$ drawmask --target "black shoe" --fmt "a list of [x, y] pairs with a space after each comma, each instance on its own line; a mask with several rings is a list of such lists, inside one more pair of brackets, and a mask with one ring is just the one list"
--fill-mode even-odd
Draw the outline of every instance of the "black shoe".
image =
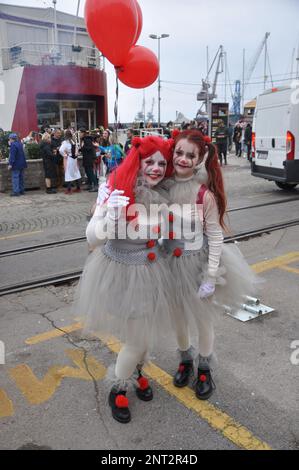
[[49, 194], [57, 194], [57, 191], [52, 188], [47, 188], [46, 193]]
[[128, 400], [126, 396], [126, 391], [117, 391], [112, 388], [112, 389], [109, 396], [109, 404], [111, 408], [112, 412], [112, 415], [115, 420], [121, 423], [129, 423], [131, 420], [131, 416], [130, 411], [128, 407]]
[[152, 400], [153, 398], [153, 391], [149, 384], [148, 380], [140, 374], [138, 380], [137, 378], [138, 386], [136, 389], [136, 394], [139, 399], [147, 402]]
[[201, 400], [206, 400], [211, 397], [211, 396], [216, 388], [216, 387], [213, 380], [211, 375], [211, 371], [209, 370], [198, 369], [198, 374], [195, 386], [196, 397]]
[[190, 378], [190, 377], [193, 373], [193, 361], [186, 361], [180, 363], [178, 370], [175, 375], [173, 381], [174, 385], [177, 387], [181, 388], [187, 386], [189, 382]]
[[91, 191], [92, 189], [92, 187], [90, 186], [88, 186], [84, 188], [84, 191]]
[[12, 193], [11, 192], [10, 197], [20, 197], [20, 193]]

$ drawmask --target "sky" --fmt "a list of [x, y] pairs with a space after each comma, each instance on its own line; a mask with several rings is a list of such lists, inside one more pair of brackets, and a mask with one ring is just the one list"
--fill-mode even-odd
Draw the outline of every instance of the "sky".
[[[290, 78], [293, 51], [294, 47], [296, 52], [293, 64], [294, 78], [296, 70], [296, 58], [299, 53], [299, 0], [138, 0], [143, 13], [143, 28], [138, 44], [150, 48], [157, 54], [158, 41], [149, 38], [149, 34], [170, 34], [169, 38], [161, 40], [161, 78], [162, 82], [161, 121], [165, 122], [176, 119], [176, 111], [182, 112], [188, 119], [193, 119], [201, 105], [195, 98], [201, 87], [201, 81], [207, 75], [207, 45], [211, 63], [220, 45], [224, 46], [227, 56], [229, 84], [227, 87], [226, 96], [231, 103], [231, 92], [234, 88], [234, 81], [242, 78], [243, 50], [245, 48], [245, 57], [246, 69], [256, 53], [266, 32], [271, 32], [268, 42], [269, 61], [274, 86], [285, 85]], [[137, 112], [142, 110], [143, 90], [132, 89], [120, 84], [119, 97], [119, 117], [121, 122], [132, 122]], [[253, 84], [248, 85], [245, 92], [245, 102], [250, 100], [263, 91], [264, 59], [262, 54], [250, 80]], [[108, 77], [109, 122], [114, 122], [115, 83], [115, 69], [108, 63], [106, 69]], [[145, 90], [146, 112], [150, 109], [155, 98], [154, 113], [157, 119], [158, 86], [157, 82]], [[52, 0], [26, 0], [20, 1], [3, 0], [3, 3], [26, 6], [47, 7], [52, 6]], [[76, 14], [77, 0], [57, 0], [57, 10]], [[219, 75], [218, 97], [216, 101], [224, 101], [225, 95], [225, 73]], [[81, 0], [81, 14], [83, 17], [85, 0]], [[213, 68], [211, 76], [213, 82], [215, 73]], [[273, 86], [269, 79], [267, 87]]]

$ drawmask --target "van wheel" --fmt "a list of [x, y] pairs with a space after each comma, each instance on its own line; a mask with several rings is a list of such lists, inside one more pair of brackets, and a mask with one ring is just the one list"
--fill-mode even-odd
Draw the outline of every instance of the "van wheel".
[[275, 180], [275, 184], [281, 189], [289, 191], [293, 190], [297, 185], [297, 183], [284, 183], [276, 181]]

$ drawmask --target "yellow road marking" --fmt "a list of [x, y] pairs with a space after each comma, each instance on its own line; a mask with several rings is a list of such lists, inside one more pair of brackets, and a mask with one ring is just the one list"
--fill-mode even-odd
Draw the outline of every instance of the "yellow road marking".
[[14, 415], [14, 409], [13, 404], [4, 390], [0, 389], [0, 418], [2, 418], [9, 417]]
[[32, 235], [40, 233], [43, 233], [43, 231], [36, 231], [34, 232], [26, 232], [5, 237], [1, 237], [0, 240], [7, 240], [20, 237]]
[[256, 273], [260, 273], [271, 270], [296, 261], [299, 260], [299, 252], [291, 252], [287, 254], [282, 256], [281, 256], [265, 261], [260, 262], [253, 265], [251, 265], [251, 267]]
[[[203, 419], [208, 422], [210, 426], [216, 430], [221, 432], [223, 436], [231, 441], [239, 447], [249, 450], [271, 450], [270, 446], [257, 438], [245, 427], [241, 425], [228, 415], [210, 403], [205, 401], [201, 401], [197, 400], [192, 390], [188, 388], [181, 389], [174, 387], [171, 376], [161, 369], [152, 363], [151, 363], [143, 369], [148, 376], [184, 405], [199, 415]], [[40, 402], [40, 388], [36, 378], [33, 374], [37, 388], [36, 388], [33, 396], [29, 393], [32, 386], [32, 371], [30, 377], [26, 384], [27, 399], [31, 402], [32, 399], [38, 403], [45, 401], [50, 397], [45, 396]], [[112, 352], [117, 353], [121, 350], [121, 344], [116, 338], [104, 336], [96, 333], [95, 336], [101, 340]], [[55, 330], [43, 335], [39, 335], [26, 341], [26, 344], [36, 344], [59, 336], [63, 336], [62, 332]], [[78, 323], [64, 328], [65, 331], [69, 330], [74, 331], [82, 328], [82, 324]], [[53, 370], [51, 376], [55, 375], [56, 370]], [[25, 369], [20, 370], [21, 375]], [[19, 388], [23, 387], [20, 383]], [[61, 368], [59, 368], [61, 374]]]
[[[173, 396], [185, 406], [195, 412], [213, 428], [223, 434], [223, 436], [231, 441], [239, 447], [248, 450], [271, 450], [270, 446], [257, 438], [245, 427], [236, 422], [233, 418], [210, 403], [206, 401], [201, 401], [196, 398], [193, 391], [189, 387], [182, 389], [178, 388], [173, 385], [173, 378], [167, 373], [152, 363], [149, 363], [144, 369], [145, 373], [171, 395]], [[95, 334], [112, 352], [117, 353], [121, 350], [121, 344], [116, 338]]]
[[26, 340], [25, 343], [29, 345], [33, 345], [59, 337], [64, 336], [66, 332], [67, 333], [70, 333], [81, 329], [83, 325], [80, 323], [76, 323], [69, 326], [63, 327], [65, 326], [61, 326], [61, 330], [63, 330], [64, 331], [57, 330], [53, 330], [37, 335]]
[[47, 401], [52, 397], [64, 378], [74, 378], [89, 381], [93, 380], [90, 374], [97, 380], [102, 379], [106, 373], [106, 368], [101, 364], [92, 356], [87, 356], [86, 361], [90, 375], [87, 370], [84, 359], [84, 352], [81, 350], [67, 350], [66, 355], [76, 364], [77, 368], [66, 366], [52, 366], [41, 380], [37, 378], [30, 367], [24, 364], [19, 365], [9, 370], [10, 377], [15, 381], [17, 386], [30, 404], [37, 405]]
[[286, 266], [281, 266], [278, 268], [292, 273], [297, 274], [299, 275], [299, 270], [298, 268], [294, 268], [289, 266], [284, 265]]

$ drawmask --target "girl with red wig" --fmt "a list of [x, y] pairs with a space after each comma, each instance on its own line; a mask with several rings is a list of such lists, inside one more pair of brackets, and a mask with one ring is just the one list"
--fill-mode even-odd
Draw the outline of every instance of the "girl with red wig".
[[[84, 312], [84, 325], [87, 332], [98, 331], [115, 336], [124, 343], [116, 361], [114, 381], [109, 397], [109, 402], [114, 419], [122, 423], [128, 423], [131, 418], [128, 402], [126, 395], [128, 387], [134, 377], [137, 397], [145, 402], [153, 399], [153, 392], [147, 380], [142, 374], [142, 368], [148, 352], [158, 342], [163, 342], [172, 328], [172, 315], [175, 310], [171, 297], [173, 291], [168, 265], [159, 248], [160, 229], [156, 219], [137, 214], [133, 204], [137, 203], [148, 209], [151, 204], [161, 204], [164, 200], [156, 189], [165, 176], [169, 174], [169, 165], [172, 157], [173, 143], [158, 137], [150, 136], [143, 139], [135, 138], [132, 142], [132, 147], [124, 162], [111, 174], [108, 183], [108, 197], [104, 204], [99, 200], [94, 214], [87, 228], [87, 240], [93, 251], [86, 264], [78, 291], [77, 312]], [[120, 234], [121, 221], [135, 233], [135, 237]], [[106, 238], [101, 237], [105, 232]]]
[[[181, 359], [179, 368], [174, 378], [174, 385], [178, 387], [186, 387], [193, 372], [194, 350], [190, 341], [190, 331], [197, 331], [198, 341], [198, 368], [195, 389], [197, 398], [203, 400], [208, 399], [212, 394], [215, 387], [211, 373], [210, 362], [214, 349], [214, 338], [213, 315], [216, 308], [214, 304], [229, 305], [243, 303], [242, 296], [253, 293], [255, 277], [241, 253], [236, 247], [224, 245], [223, 229], [225, 228], [224, 220], [226, 209], [226, 199], [223, 180], [216, 150], [210, 139], [197, 130], [187, 130], [175, 135], [173, 161], [174, 177], [166, 182], [168, 190], [170, 204], [174, 204], [174, 209], [169, 217], [170, 225], [168, 238], [165, 242], [168, 251], [171, 271], [175, 278], [176, 318], [176, 333]], [[215, 302], [211, 302], [212, 297]]]

